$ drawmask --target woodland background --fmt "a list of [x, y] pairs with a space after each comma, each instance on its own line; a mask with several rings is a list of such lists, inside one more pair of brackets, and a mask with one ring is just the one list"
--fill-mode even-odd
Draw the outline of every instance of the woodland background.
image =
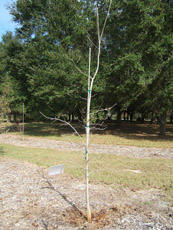
[[[92, 47], [92, 71], [96, 65], [97, 45], [97, 34], [95, 5], [98, 5], [100, 17], [100, 28], [103, 25], [109, 2], [105, 0], [100, 1], [88, 0], [17, 0], [15, 4], [8, 6], [14, 21], [18, 23], [15, 34], [7, 32], [0, 43], [0, 108], [2, 116], [16, 121], [21, 119], [23, 104], [25, 105], [25, 119], [29, 121], [40, 121], [45, 119], [39, 112], [52, 117], [56, 116], [69, 120], [78, 120], [83, 121], [86, 116], [87, 79], [88, 59], [88, 48]], [[173, 115], [173, 0], [167, 0], [114, 0], [104, 33], [101, 54], [100, 69], [93, 89], [92, 110], [97, 110], [110, 107], [116, 104], [111, 111], [98, 112], [92, 122], [103, 120], [115, 120], [120, 127], [122, 120], [160, 122], [160, 134], [164, 135], [166, 130], [166, 122], [172, 123]]]

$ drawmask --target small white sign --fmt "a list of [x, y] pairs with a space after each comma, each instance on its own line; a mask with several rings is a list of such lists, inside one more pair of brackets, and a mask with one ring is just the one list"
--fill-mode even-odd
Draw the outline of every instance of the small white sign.
[[65, 165], [57, 165], [55, 166], [51, 166], [49, 169], [49, 176], [58, 174], [62, 174], [64, 171], [64, 169]]

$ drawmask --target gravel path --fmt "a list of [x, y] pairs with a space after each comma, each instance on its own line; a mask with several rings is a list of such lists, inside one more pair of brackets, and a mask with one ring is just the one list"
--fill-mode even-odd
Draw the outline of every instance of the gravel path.
[[[131, 146], [109, 145], [91, 144], [90, 147], [90, 152], [93, 153], [102, 153], [109, 154], [124, 155], [129, 157], [144, 158], [165, 158], [172, 159], [173, 157], [173, 149], [163, 148], [165, 149], [159, 148], [146, 148]], [[6, 143], [18, 146], [32, 147], [41, 148], [47, 148], [60, 150], [71, 151], [83, 151], [84, 153], [84, 148], [85, 147], [80, 144], [67, 142], [63, 141], [59, 141], [47, 139], [40, 138], [24, 137], [24, 139], [20, 136], [18, 135], [2, 134], [0, 136], [0, 142], [2, 143]]]

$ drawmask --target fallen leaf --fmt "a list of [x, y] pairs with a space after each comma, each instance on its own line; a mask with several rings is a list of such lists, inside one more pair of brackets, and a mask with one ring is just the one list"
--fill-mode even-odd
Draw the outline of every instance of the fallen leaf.
[[33, 223], [31, 224], [35, 227], [39, 227], [39, 225], [35, 223]]

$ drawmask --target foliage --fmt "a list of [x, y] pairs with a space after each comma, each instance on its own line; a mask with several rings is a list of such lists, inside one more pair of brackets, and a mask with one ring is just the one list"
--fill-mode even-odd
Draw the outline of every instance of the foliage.
[[25, 86], [20, 84], [22, 83], [18, 81], [18, 77], [16, 69], [15, 61], [19, 54], [21, 49], [21, 47], [17, 39], [13, 38], [11, 33], [7, 33], [3, 38], [3, 43], [0, 44], [2, 48], [0, 52], [1, 57], [0, 58], [1, 62], [0, 71], [1, 74], [0, 79], [1, 79], [0, 92], [1, 98], [0, 96], [1, 111], [8, 114], [9, 113], [13, 114], [15, 113], [19, 113], [21, 112], [22, 104], [24, 97], [22, 94], [21, 88]]
[[[0, 45], [0, 65], [1, 83], [8, 84], [10, 80], [11, 93], [17, 102], [7, 102], [8, 106], [14, 104], [19, 104], [25, 101], [27, 109], [28, 116], [33, 119], [40, 119], [39, 114], [40, 110], [48, 115], [73, 114], [82, 119], [86, 112], [84, 106], [86, 100], [80, 99], [86, 97], [87, 79], [81, 72], [87, 73], [88, 59], [88, 47], [92, 47], [92, 60], [96, 59], [97, 52], [96, 17], [95, 7], [96, 1], [92, 0], [59, 0], [46, 1], [36, 0], [19, 0], [10, 7], [13, 20], [18, 23], [15, 36], [8, 34], [4, 35], [3, 41]], [[109, 17], [109, 21], [104, 33], [101, 56], [100, 71], [97, 77], [93, 90], [93, 104], [92, 109], [96, 110], [102, 107], [109, 107], [116, 103], [115, 110], [120, 111], [127, 110], [132, 112], [137, 111], [143, 113], [153, 113], [161, 117], [166, 112], [171, 114], [173, 106], [173, 52], [173, 31], [172, 27], [173, 11], [173, 1], [146, 0], [144, 1], [135, 0], [131, 1], [121, 0], [114, 0], [112, 8]], [[108, 0], [97, 1], [99, 8], [100, 20], [100, 28], [102, 28], [107, 10]], [[91, 68], [91, 75], [97, 63], [93, 61]], [[10, 101], [6, 97], [0, 101]], [[1, 96], [6, 94], [1, 91]], [[1, 88], [5, 89], [2, 84]], [[15, 109], [11, 107], [11, 111]]]

